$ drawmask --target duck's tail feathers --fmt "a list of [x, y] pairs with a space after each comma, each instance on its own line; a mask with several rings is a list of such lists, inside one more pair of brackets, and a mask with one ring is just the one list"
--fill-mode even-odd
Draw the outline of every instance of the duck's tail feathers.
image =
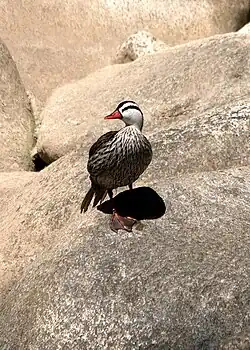
[[81, 205], [81, 213], [83, 212], [85, 213], [88, 209], [88, 208], [94, 196], [94, 200], [93, 207], [94, 207], [98, 204], [99, 200], [101, 203], [105, 198], [107, 194], [107, 190], [99, 188], [94, 190], [92, 186], [87, 193]]
[[99, 190], [95, 191], [95, 196], [93, 206], [94, 208], [99, 202], [102, 203], [102, 202], [105, 198], [107, 194], [107, 190], [103, 189], [97, 189]]
[[95, 193], [94, 189], [93, 188], [92, 186], [87, 193], [85, 197], [82, 202], [81, 207], [81, 213], [84, 212], [84, 214], [87, 210], [89, 206], [89, 204], [90, 204]]

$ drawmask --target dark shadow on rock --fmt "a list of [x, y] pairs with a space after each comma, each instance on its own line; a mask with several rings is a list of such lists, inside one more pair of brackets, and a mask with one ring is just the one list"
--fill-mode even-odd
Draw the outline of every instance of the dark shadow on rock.
[[112, 214], [114, 208], [118, 214], [123, 217], [131, 217], [137, 220], [144, 220], [155, 219], [159, 218], [165, 214], [166, 210], [166, 206], [163, 200], [154, 190], [149, 187], [139, 187], [132, 190], [127, 190], [120, 193], [113, 198], [113, 201], [109, 200], [104, 202], [96, 208], [106, 214]]

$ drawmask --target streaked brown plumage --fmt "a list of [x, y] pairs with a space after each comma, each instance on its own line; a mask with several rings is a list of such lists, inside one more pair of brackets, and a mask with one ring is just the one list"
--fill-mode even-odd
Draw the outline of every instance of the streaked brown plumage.
[[124, 121], [126, 126], [118, 131], [111, 131], [101, 136], [91, 147], [89, 153], [89, 158], [87, 168], [90, 175], [91, 187], [84, 199], [81, 206], [81, 211], [86, 212], [93, 197], [94, 197], [93, 207], [103, 200], [108, 192], [112, 198], [112, 190], [122, 186], [128, 186], [132, 187], [133, 182], [137, 180], [141, 174], [145, 171], [152, 159], [152, 151], [150, 143], [141, 131], [143, 124], [143, 115], [138, 105], [132, 101], [125, 101], [120, 103], [115, 111], [105, 119], [120, 119]]

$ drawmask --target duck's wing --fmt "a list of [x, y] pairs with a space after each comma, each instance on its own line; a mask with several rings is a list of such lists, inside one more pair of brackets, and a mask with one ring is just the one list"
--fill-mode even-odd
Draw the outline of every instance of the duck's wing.
[[99, 151], [103, 148], [105, 148], [105, 145], [114, 138], [114, 136], [119, 132], [117, 131], [110, 131], [101, 136], [91, 147], [89, 151], [89, 159]]
[[93, 181], [94, 181], [95, 178], [106, 170], [109, 164], [110, 154], [110, 150], [109, 145], [112, 140], [118, 132], [119, 131], [111, 131], [101, 136], [91, 147], [89, 151], [89, 158], [87, 166], [87, 169]]

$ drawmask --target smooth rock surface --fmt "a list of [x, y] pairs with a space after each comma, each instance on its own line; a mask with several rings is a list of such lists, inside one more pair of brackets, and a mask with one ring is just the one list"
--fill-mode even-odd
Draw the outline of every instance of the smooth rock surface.
[[249, 94], [250, 50], [250, 40], [248, 35], [228, 34], [213, 37], [178, 46], [162, 52], [145, 56], [131, 63], [110, 66], [100, 70], [79, 81], [64, 86], [54, 91], [42, 113], [42, 123], [39, 134], [37, 148], [40, 157], [48, 163], [81, 146], [88, 148], [95, 140], [105, 132], [122, 126], [121, 122], [104, 121], [103, 117], [111, 112], [121, 99], [131, 99], [137, 101], [143, 110], [145, 117], [145, 133], [150, 134], [162, 126], [166, 127], [183, 120], [187, 120], [191, 117], [196, 117], [213, 108], [240, 101]]
[[61, 2], [57, 0], [32, 0], [18, 1], [2, 0], [0, 4], [0, 22], [1, 35], [14, 56], [27, 89], [33, 91], [34, 95], [44, 103], [53, 89], [72, 80], [81, 78], [101, 67], [107, 65], [115, 53], [117, 47], [129, 36], [139, 30], [147, 30], [170, 46], [196, 39], [210, 36], [216, 34], [236, 31], [249, 21], [249, 12], [250, 6], [248, 0], [224, 0], [216, 1], [204, 0], [197, 2], [197, 0], [122, 0], [65, 0]]
[[0, 171], [9, 171], [30, 170], [33, 168], [33, 164], [31, 160], [30, 152], [33, 146], [34, 140], [33, 141], [34, 120], [31, 112], [29, 109], [29, 102], [22, 82], [15, 64], [5, 44], [0, 40], [0, 101], [0, 139], [1, 143], [0, 164]]

